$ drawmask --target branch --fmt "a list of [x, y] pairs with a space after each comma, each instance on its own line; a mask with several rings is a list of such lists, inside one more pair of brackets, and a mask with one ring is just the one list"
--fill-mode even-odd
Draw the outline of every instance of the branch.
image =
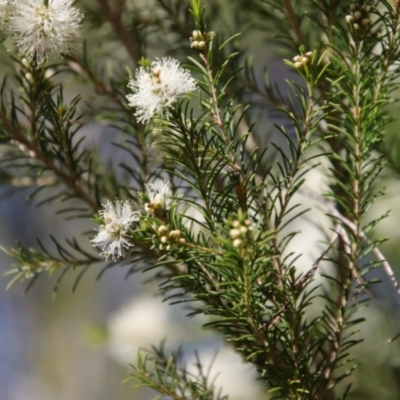
[[140, 47], [135, 37], [128, 32], [123, 23], [122, 20], [123, 9], [124, 1], [120, 1], [116, 11], [111, 8], [107, 0], [97, 0], [101, 6], [104, 12], [105, 17], [114, 29], [117, 35], [126, 49], [133, 61], [137, 65], [142, 55], [141, 52]]

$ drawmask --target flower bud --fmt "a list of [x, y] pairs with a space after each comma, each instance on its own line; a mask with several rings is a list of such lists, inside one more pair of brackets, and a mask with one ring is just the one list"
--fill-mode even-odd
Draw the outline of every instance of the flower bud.
[[25, 79], [30, 83], [32, 84], [34, 83], [34, 79], [32, 74], [30, 73], [26, 73], [25, 75]]
[[238, 220], [235, 220], [232, 224], [233, 227], [236, 228], [240, 227], [241, 224], [240, 223]]
[[181, 231], [179, 230], [174, 230], [170, 232], [169, 237], [173, 239], [176, 239], [180, 237], [181, 235]]
[[246, 234], [248, 229], [247, 228], [247, 227], [242, 226], [241, 228], [240, 226], [240, 230], [239, 228], [241, 234], [244, 235]]
[[233, 242], [233, 245], [236, 247], [240, 247], [242, 243], [242, 240], [237, 238], [237, 240], [236, 238]]
[[200, 30], [194, 30], [192, 34], [192, 38], [195, 40], [198, 40], [203, 38], [203, 36]]
[[205, 36], [206, 36], [206, 40], [209, 41], [210, 41], [214, 38], [215, 34], [216, 33], [212, 31], [208, 31], [210, 32], [207, 32]]
[[157, 230], [158, 234], [162, 235], [164, 233], [168, 232], [168, 228], [164, 225], [161, 225]]
[[160, 240], [162, 244], [163, 243], [164, 244], [168, 242], [168, 240], [167, 236], [162, 236]]
[[230, 232], [230, 237], [233, 239], [237, 238], [240, 234], [240, 230], [238, 229], [231, 229]]

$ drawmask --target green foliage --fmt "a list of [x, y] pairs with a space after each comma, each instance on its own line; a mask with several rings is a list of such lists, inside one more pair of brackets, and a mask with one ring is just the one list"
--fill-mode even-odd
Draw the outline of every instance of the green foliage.
[[61, 280], [66, 272], [70, 269], [81, 269], [73, 288], [75, 289], [80, 280], [91, 264], [101, 261], [99, 258], [89, 254], [81, 248], [78, 242], [74, 239], [67, 242], [68, 247], [60, 244], [53, 236], [50, 237], [56, 248], [58, 256], [52, 255], [43, 245], [40, 241], [38, 241], [40, 252], [32, 248], [27, 249], [19, 245], [18, 248], [9, 250], [3, 248], [1, 249], [15, 259], [15, 263], [14, 267], [6, 272], [5, 276], [13, 276], [7, 287], [8, 290], [16, 281], [30, 281], [25, 291], [28, 291], [31, 286], [40, 275], [44, 273], [51, 275], [61, 269], [62, 272], [57, 281], [54, 291], [56, 291]]
[[[5, 184], [27, 177], [32, 184], [31, 199], [46, 191], [39, 204], [69, 201], [60, 211], [72, 218], [84, 218], [97, 213], [98, 234], [93, 242], [105, 248], [112, 243], [121, 245], [112, 256], [130, 266], [128, 275], [142, 265], [163, 280], [160, 289], [169, 301], [189, 303], [192, 313], [213, 316], [208, 326], [222, 333], [230, 344], [257, 368], [273, 399], [346, 399], [351, 384], [340, 394], [336, 384], [349, 377], [357, 366], [351, 350], [359, 341], [359, 310], [367, 306], [374, 282], [367, 274], [381, 265], [398, 290], [393, 272], [378, 247], [385, 239], [369, 237], [373, 228], [387, 214], [366, 222], [367, 211], [382, 193], [374, 184], [388, 160], [381, 150], [386, 123], [390, 122], [385, 109], [398, 85], [400, 48], [400, 8], [385, 1], [354, 3], [332, 0], [231, 2], [238, 14], [233, 29], [242, 28], [248, 35], [254, 29], [284, 45], [285, 54], [300, 53], [285, 65], [297, 73], [289, 83], [291, 94], [285, 98], [266, 78], [261, 86], [249, 59], [245, 60], [238, 33], [220, 30], [212, 14], [223, 9], [220, 2], [158, 0], [159, 15], [146, 21], [139, 9], [126, 13], [135, 17], [125, 24], [124, 1], [112, 7], [107, 0], [99, 0], [95, 6], [87, 8], [88, 19], [97, 29], [108, 23], [113, 29], [112, 42], [122, 43], [129, 57], [128, 66], [142, 66], [154, 101], [168, 93], [161, 106], [168, 109], [168, 118], [159, 113], [146, 125], [137, 122], [126, 102], [128, 74], [116, 64], [109, 72], [101, 68], [106, 58], [99, 46], [92, 61], [86, 45], [81, 55], [68, 55], [65, 63], [41, 68], [16, 59], [16, 71], [12, 84], [5, 79], [1, 89], [0, 140], [4, 149], [0, 175]], [[224, 399], [198, 361], [196, 373], [188, 372], [177, 353], [170, 353], [162, 346], [139, 356], [133, 377], [139, 386], [147, 386], [172, 399]], [[43, 272], [49, 273], [82, 267], [82, 274], [91, 265], [103, 261], [90, 255], [74, 240], [67, 242], [72, 252], [53, 239], [58, 255], [54, 257], [39, 243], [40, 250], [19, 248], [8, 252], [17, 262], [9, 272], [13, 281], [33, 281]], [[157, 40], [157, 30], [163, 27], [179, 44], [199, 88], [188, 96], [162, 83], [168, 72], [151, 67], [149, 49]], [[303, 204], [302, 196], [317, 204], [329, 221], [319, 225], [324, 246], [306, 272], [299, 271], [303, 250], [292, 246], [299, 232], [296, 224], [314, 211]], [[113, 145], [127, 156], [116, 168], [101, 159], [78, 135], [84, 123], [102, 122], [120, 134]], [[66, 102], [64, 84], [55, 82], [55, 74], [64, 79], [70, 73], [89, 89], [84, 106], [79, 95]], [[257, 140], [269, 130], [255, 120], [255, 108], [268, 117], [275, 115], [275, 138], [265, 146]], [[317, 172], [325, 178], [323, 190], [306, 182]], [[48, 177], [50, 184], [38, 184], [38, 177]], [[317, 273], [323, 276], [322, 288], [316, 284]], [[322, 263], [331, 267], [328, 273], [320, 271]], [[309, 311], [317, 305], [321, 310], [316, 316]], [[106, 208], [104, 201], [122, 201]], [[157, 180], [164, 184], [156, 190], [153, 186]], [[132, 215], [122, 213], [123, 204]], [[106, 268], [121, 262], [115, 259]]]
[[[208, 377], [208, 372], [203, 367], [199, 358], [197, 356], [196, 372], [189, 373], [181, 360], [182, 355], [179, 351], [168, 354], [165, 347], [163, 343], [159, 348], [153, 347], [152, 352], [144, 354], [138, 353], [137, 366], [132, 366], [135, 370], [131, 377], [124, 382], [135, 381], [135, 387], [145, 386], [153, 389], [163, 395], [176, 400], [181, 400], [189, 398], [195, 400], [226, 400], [227, 396], [222, 396], [217, 388], [214, 387], [213, 383]], [[162, 396], [156, 398], [161, 399]]]

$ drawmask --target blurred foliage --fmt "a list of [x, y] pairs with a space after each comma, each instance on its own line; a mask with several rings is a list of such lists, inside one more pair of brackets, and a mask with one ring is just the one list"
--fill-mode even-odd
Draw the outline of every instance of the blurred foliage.
[[[385, 227], [370, 239], [367, 235], [390, 209], [381, 197], [383, 185], [397, 188], [400, 145], [397, 122], [391, 124], [383, 142], [383, 126], [397, 117], [395, 99], [398, 83], [398, 13], [390, 2], [367, 2], [374, 7], [371, 26], [360, 31], [346, 23], [350, 2], [333, 0], [285, 1], [207, 1], [204, 13], [200, 2], [179, 0], [133, 1], [84, 0], [76, 2], [86, 15], [83, 47], [63, 62], [37, 68], [17, 58], [6, 57], [9, 40], [3, 41], [2, 73], [7, 72], [1, 91], [1, 151], [0, 180], [11, 195], [23, 189], [35, 204], [48, 207], [57, 204], [56, 212], [69, 219], [81, 221], [99, 212], [105, 199], [121, 199], [144, 205], [138, 193], [146, 191], [146, 183], [157, 178], [169, 178], [174, 193], [185, 192], [184, 210], [195, 209], [205, 218], [187, 227], [188, 218], [177, 205], [149, 218], [130, 237], [135, 246], [128, 260], [106, 263], [75, 239], [52, 238], [46, 246], [41, 238], [35, 246], [20, 245], [8, 251], [15, 260], [11, 282], [29, 281], [28, 287], [43, 273], [58, 273], [56, 287], [69, 270], [79, 269], [73, 289], [90, 266], [97, 276], [115, 266], [124, 266], [126, 276], [145, 268], [154, 270], [169, 301], [195, 301], [190, 312], [214, 315], [209, 325], [224, 333], [244, 358], [254, 364], [279, 398], [305, 398], [391, 399], [399, 397], [398, 367], [399, 345], [395, 341], [386, 353], [377, 345], [396, 335], [398, 320], [380, 332], [374, 332], [370, 324], [360, 324], [364, 319], [385, 326], [393, 309], [386, 305], [373, 311], [361, 311], [370, 295], [380, 291], [375, 278], [386, 280], [383, 291], [395, 291], [389, 283], [394, 279], [388, 266], [385, 275], [374, 270], [387, 261], [376, 250], [392, 232]], [[142, 57], [152, 58], [167, 54], [189, 63], [203, 93], [197, 101], [179, 103], [169, 119], [158, 126], [138, 124], [126, 103], [128, 78]], [[319, 158], [328, 160], [329, 196], [322, 198], [328, 188], [315, 195], [332, 219], [326, 230], [336, 238], [333, 242], [325, 233], [319, 238], [327, 241], [321, 256], [309, 264], [309, 271], [299, 276], [295, 272], [298, 254], [285, 253], [298, 231], [285, 231], [296, 218], [302, 220], [306, 212], [295, 198], [306, 187], [308, 177], [320, 167]], [[171, 398], [222, 399], [197, 362], [199, 374], [188, 374], [176, 355], [156, 346], [151, 354], [139, 357], [135, 379]], [[168, 232], [179, 229], [186, 245], [170, 254], [157, 247], [159, 239], [152, 232], [167, 221]], [[216, 31], [211, 48], [201, 54], [189, 45], [193, 29]], [[231, 239], [236, 222], [245, 225], [247, 215], [256, 225], [254, 238], [236, 247]], [[293, 83], [282, 85], [265, 66], [297, 54], [307, 58], [301, 68], [290, 62], [277, 68]], [[321, 264], [332, 266], [321, 296], [312, 285]], [[112, 140], [106, 146], [107, 158], [101, 153], [105, 134], [94, 143], [89, 140], [90, 133], [103, 131], [112, 133]], [[315, 320], [306, 316], [318, 293], [323, 311]], [[101, 344], [106, 337], [104, 328], [88, 330], [91, 339]], [[397, 270], [397, 242], [387, 247]], [[366, 338], [365, 343], [355, 347], [360, 369], [348, 350]], [[88, 227], [76, 222], [72, 231], [87, 234]], [[362, 350], [374, 345], [381, 358]], [[154, 362], [154, 372], [148, 372], [148, 361]], [[382, 54], [375, 53], [376, 44], [382, 44]], [[187, 272], [174, 265], [188, 265]], [[200, 233], [190, 232], [196, 223]], [[338, 383], [337, 394], [329, 390]], [[386, 154], [392, 162], [386, 167]], [[298, 73], [288, 72], [294, 65]]]

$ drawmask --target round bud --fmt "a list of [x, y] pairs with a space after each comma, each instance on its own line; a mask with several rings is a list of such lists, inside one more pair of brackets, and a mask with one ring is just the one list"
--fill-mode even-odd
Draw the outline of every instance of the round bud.
[[240, 223], [238, 220], [235, 220], [232, 225], [235, 229], [236, 228], [240, 227], [241, 224]]
[[242, 240], [240, 239], [236, 239], [233, 241], [233, 245], [236, 247], [240, 247], [242, 243]]
[[194, 30], [192, 34], [192, 38], [196, 40], [201, 39], [202, 39], [202, 35], [203, 36], [200, 30]]
[[231, 229], [230, 232], [230, 237], [233, 239], [237, 238], [240, 234], [240, 230], [238, 229]]
[[168, 228], [164, 225], [160, 225], [162, 226], [158, 227], [158, 230], [157, 230], [160, 235], [164, 233], [168, 232]]
[[161, 242], [162, 243], [167, 243], [168, 241], [168, 240], [167, 236], [163, 236], [163, 238], [162, 236], [160, 240]]

